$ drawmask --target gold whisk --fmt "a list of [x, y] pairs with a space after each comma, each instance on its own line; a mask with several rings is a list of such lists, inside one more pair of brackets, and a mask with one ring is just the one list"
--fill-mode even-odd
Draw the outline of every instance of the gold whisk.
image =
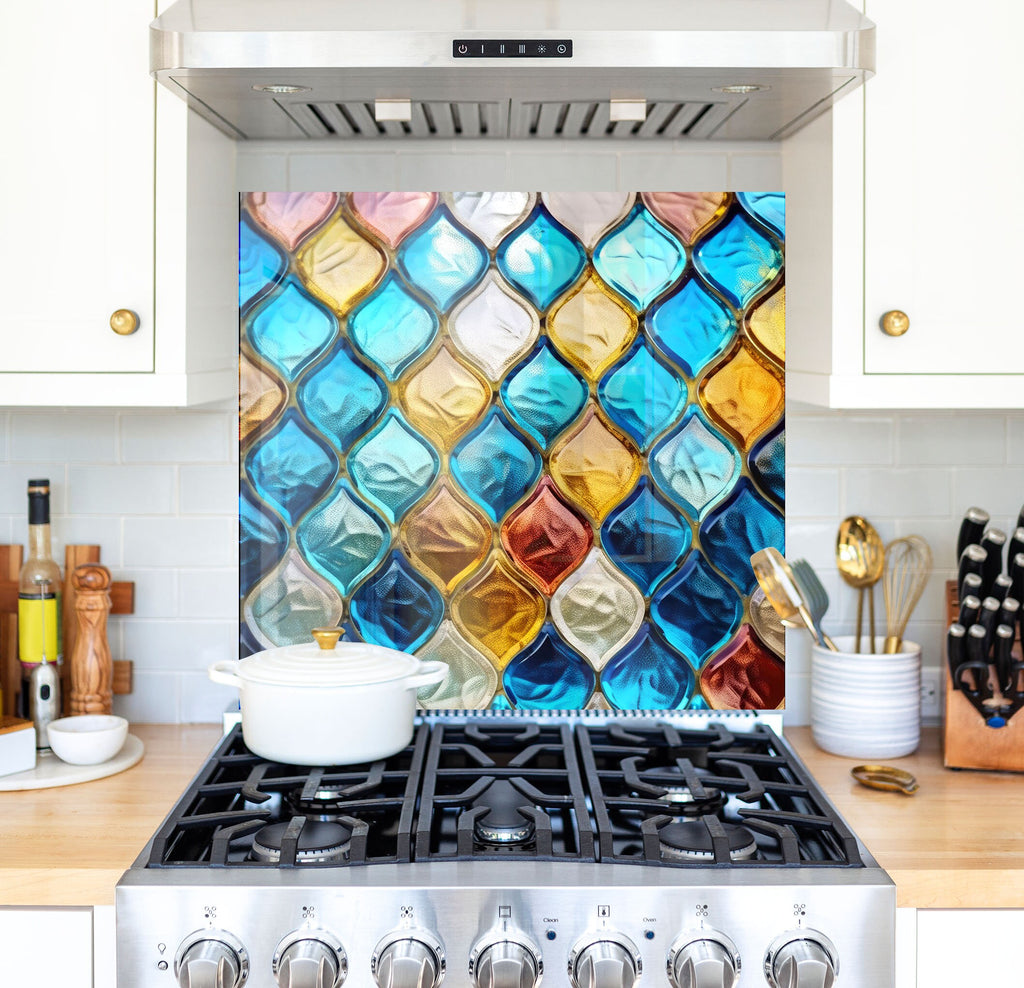
[[883, 578], [883, 593], [886, 613], [887, 631], [883, 651], [887, 654], [895, 654], [901, 650], [903, 636], [912, 613], [922, 595], [930, 573], [932, 562], [932, 554], [927, 542], [921, 536], [911, 535], [892, 541], [885, 549], [885, 560]]

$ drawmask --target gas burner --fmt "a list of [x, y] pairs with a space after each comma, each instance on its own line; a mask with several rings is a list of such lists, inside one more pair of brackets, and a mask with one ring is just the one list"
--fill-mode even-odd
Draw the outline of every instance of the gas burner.
[[[663, 857], [669, 860], [688, 862], [714, 862], [714, 853], [711, 835], [706, 825], [700, 821], [673, 822], [657, 831]], [[757, 849], [754, 836], [747, 828], [725, 822], [722, 826], [728, 838], [729, 844], [730, 860], [734, 862], [748, 860], [754, 856]]]
[[[339, 824], [312, 820], [307, 820], [299, 833], [296, 863], [324, 863], [348, 861], [352, 831]], [[283, 841], [290, 822], [281, 822], [262, 827], [254, 836], [252, 848], [253, 859], [274, 864], [280, 861]]]
[[471, 804], [473, 809], [486, 808], [487, 812], [478, 817], [474, 823], [474, 835], [480, 843], [506, 846], [526, 843], [535, 836], [535, 823], [520, 814], [517, 808], [524, 805], [525, 799], [508, 780], [497, 779]]
[[334, 821], [348, 808], [345, 804], [349, 802], [345, 786], [339, 786], [322, 785], [310, 796], [305, 796], [300, 788], [287, 793], [285, 799], [288, 809], [294, 814], [321, 821]]
[[707, 788], [702, 796], [696, 796], [688, 786], [670, 786], [662, 796], [658, 797], [659, 801], [666, 803], [671, 813], [690, 817], [711, 814], [716, 814], [725, 806], [726, 797], [719, 789]]

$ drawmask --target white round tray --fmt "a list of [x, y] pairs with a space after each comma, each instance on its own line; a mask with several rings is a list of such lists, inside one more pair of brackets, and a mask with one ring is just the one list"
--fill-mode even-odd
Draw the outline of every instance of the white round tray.
[[91, 781], [113, 775], [130, 768], [141, 760], [144, 752], [143, 742], [133, 735], [129, 734], [124, 745], [118, 753], [106, 762], [93, 765], [73, 765], [62, 761], [50, 751], [37, 753], [36, 767], [32, 769], [0, 777], [0, 792], [9, 791], [38, 789], [69, 785]]

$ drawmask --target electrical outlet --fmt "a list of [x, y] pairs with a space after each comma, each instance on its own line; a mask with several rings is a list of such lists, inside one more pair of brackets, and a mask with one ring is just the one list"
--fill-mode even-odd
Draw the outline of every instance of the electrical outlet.
[[934, 668], [922, 668], [921, 675], [920, 710], [922, 719], [936, 721], [941, 717], [942, 670]]

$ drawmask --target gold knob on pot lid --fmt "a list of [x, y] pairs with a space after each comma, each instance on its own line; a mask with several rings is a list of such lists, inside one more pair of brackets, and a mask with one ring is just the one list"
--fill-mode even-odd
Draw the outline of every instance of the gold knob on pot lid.
[[118, 309], [110, 316], [110, 327], [116, 334], [124, 336], [131, 335], [139, 328], [140, 322], [138, 315], [131, 310], [125, 309]]
[[883, 314], [881, 321], [881, 328], [888, 335], [895, 337], [901, 336], [908, 331], [910, 324], [909, 316], [904, 312], [900, 310], [891, 310]]
[[333, 650], [343, 633], [343, 628], [313, 628], [311, 634], [321, 650], [328, 651]]

